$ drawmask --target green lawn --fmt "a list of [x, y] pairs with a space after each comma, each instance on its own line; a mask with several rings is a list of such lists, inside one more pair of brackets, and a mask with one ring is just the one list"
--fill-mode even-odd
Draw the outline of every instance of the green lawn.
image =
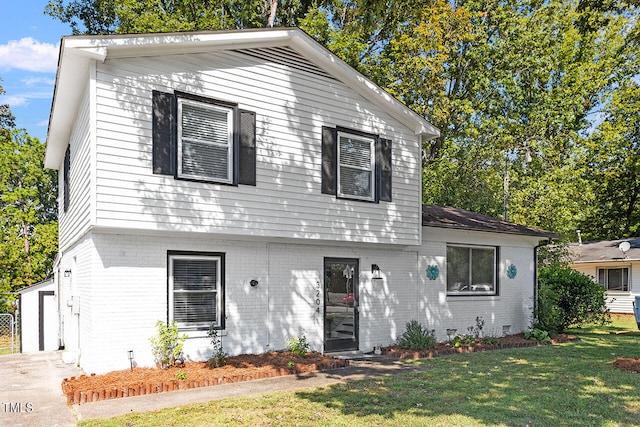
[[247, 398], [236, 398], [140, 414], [132, 414], [107, 420], [92, 420], [81, 422], [80, 426], [198, 426], [239, 425], [262, 426], [471, 426], [497, 425], [518, 426], [640, 426], [640, 374], [620, 371], [608, 363], [617, 357], [640, 358], [640, 334], [633, 319], [616, 319], [613, 325], [602, 328], [588, 328], [577, 331], [580, 341], [559, 345], [449, 356], [411, 362], [425, 367], [424, 372], [393, 376], [295, 392], [282, 392]]

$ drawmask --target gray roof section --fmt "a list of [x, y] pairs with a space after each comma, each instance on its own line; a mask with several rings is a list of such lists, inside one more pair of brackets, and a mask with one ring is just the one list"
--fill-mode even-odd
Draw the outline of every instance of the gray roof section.
[[427, 226], [441, 228], [449, 228], [462, 230], [500, 233], [530, 236], [556, 239], [561, 237], [557, 234], [549, 231], [508, 222], [462, 209], [450, 207], [445, 207], [433, 205], [423, 205], [422, 210], [422, 225]]
[[[610, 240], [587, 242], [581, 244], [575, 243], [570, 245], [569, 248], [574, 263], [583, 262], [617, 261], [630, 260], [640, 260], [640, 237], [631, 237], [624, 239]], [[629, 242], [631, 248], [624, 254], [618, 249], [621, 242]]]

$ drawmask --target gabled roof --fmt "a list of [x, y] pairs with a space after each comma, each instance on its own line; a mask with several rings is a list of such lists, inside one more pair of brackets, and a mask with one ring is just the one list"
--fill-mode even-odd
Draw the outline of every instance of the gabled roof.
[[45, 158], [45, 167], [58, 168], [61, 163], [85, 87], [91, 62], [95, 60], [102, 62], [108, 59], [117, 58], [209, 52], [219, 50], [240, 50], [253, 51], [266, 48], [289, 48], [305, 59], [380, 107], [390, 115], [409, 128], [424, 141], [438, 137], [440, 131], [426, 120], [400, 102], [387, 92], [365, 77], [298, 28], [272, 28], [234, 31], [206, 31], [175, 33], [162, 33], [135, 35], [71, 36], [63, 37], [61, 42], [55, 88], [50, 117]]
[[500, 233], [530, 236], [545, 238], [561, 238], [558, 234], [549, 231], [517, 224], [505, 221], [459, 208], [437, 206], [435, 205], [423, 205], [422, 210], [422, 225], [431, 227], [442, 228], [448, 228], [461, 230]]
[[[640, 237], [631, 237], [631, 238], [612, 240], [608, 240], [580, 243], [574, 243], [569, 246], [570, 253], [574, 263], [600, 262], [615, 261], [631, 261], [640, 260]], [[630, 248], [625, 254], [618, 248], [622, 242], [629, 242]]]

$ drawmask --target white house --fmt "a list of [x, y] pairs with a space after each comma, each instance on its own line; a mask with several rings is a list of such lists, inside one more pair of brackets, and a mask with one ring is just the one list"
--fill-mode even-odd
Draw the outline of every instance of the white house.
[[204, 359], [212, 352], [205, 330], [213, 323], [220, 329], [225, 351], [232, 355], [284, 348], [287, 338], [305, 333], [314, 350], [329, 352], [345, 350], [367, 351], [394, 341], [414, 318], [446, 340], [448, 328], [464, 332], [482, 315], [487, 333], [519, 332], [529, 327], [535, 278], [534, 248], [552, 233], [503, 222], [456, 209], [421, 206], [421, 149], [439, 134], [438, 130], [297, 28], [216, 32], [101, 36], [71, 36], [62, 39], [44, 166], [60, 170], [60, 255], [55, 274], [61, 320], [60, 335], [66, 358], [95, 373], [127, 368], [130, 349], [138, 365], [153, 365], [149, 342], [157, 320], [175, 320], [187, 337], [184, 354], [191, 359]]
[[635, 296], [640, 295], [640, 238], [634, 238], [598, 241], [572, 244], [569, 248], [572, 259], [572, 268], [592, 277], [605, 288], [607, 295], [607, 305], [611, 313], [633, 313], [633, 303]]

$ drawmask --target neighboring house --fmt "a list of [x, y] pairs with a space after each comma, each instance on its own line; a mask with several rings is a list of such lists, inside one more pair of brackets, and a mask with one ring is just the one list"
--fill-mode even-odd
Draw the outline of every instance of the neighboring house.
[[65, 37], [62, 41], [44, 165], [60, 171], [59, 258], [54, 270], [64, 357], [95, 373], [128, 367], [130, 349], [138, 365], [154, 365], [149, 342], [157, 320], [175, 320], [188, 338], [183, 351], [189, 359], [205, 359], [212, 353], [207, 331], [211, 323], [220, 328], [224, 350], [231, 355], [283, 349], [288, 338], [306, 333], [313, 350], [328, 352], [349, 350], [370, 351], [374, 346], [390, 344], [402, 334], [408, 321], [417, 319], [445, 341], [448, 328], [464, 333], [482, 315], [487, 333], [519, 332], [530, 326], [535, 278], [534, 248], [553, 233], [515, 225], [457, 209], [422, 206], [422, 145], [440, 134], [438, 130], [298, 29], [260, 30], [163, 34]]
[[[569, 248], [572, 259], [572, 268], [590, 276], [604, 287], [607, 292], [607, 305], [612, 313], [633, 313], [633, 303], [635, 295], [640, 295], [640, 238], [630, 238], [626, 239], [599, 241], [572, 244]], [[623, 243], [628, 241], [628, 250], [626, 244]]]

